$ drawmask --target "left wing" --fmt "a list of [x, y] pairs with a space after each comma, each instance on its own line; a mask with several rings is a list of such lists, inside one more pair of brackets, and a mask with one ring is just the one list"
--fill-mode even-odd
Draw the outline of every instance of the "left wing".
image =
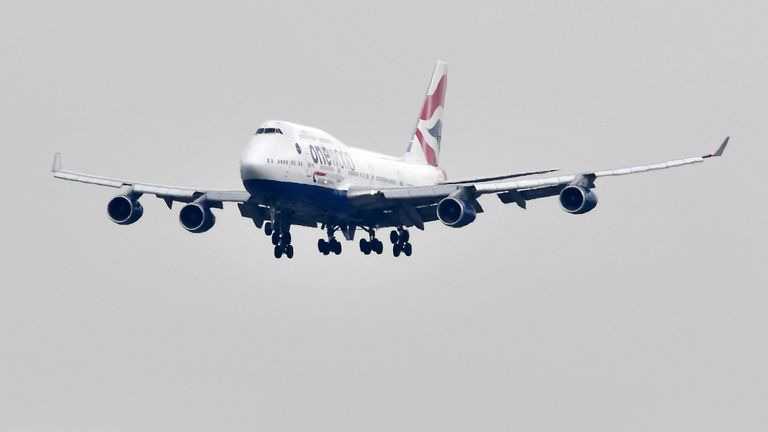
[[458, 184], [467, 184], [511, 179], [512, 178], [525, 177], [534, 175], [551, 173], [560, 170], [557, 168], [549, 169], [536, 171], [522, 172], [498, 176], [481, 178], [466, 179], [453, 181], [448, 181], [440, 183], [445, 185]]
[[52, 170], [55, 178], [96, 185], [122, 189], [124, 193], [137, 194], [151, 194], [163, 199], [170, 209], [174, 201], [188, 203], [204, 199], [214, 207], [218, 207], [224, 202], [230, 202], [243, 203], [249, 200], [250, 195], [247, 191], [231, 190], [221, 190], [201, 188], [170, 186], [153, 184], [98, 176], [66, 170], [62, 170], [61, 153], [55, 153]]
[[[496, 194], [504, 204], [514, 202], [524, 209], [528, 200], [558, 195], [565, 188], [570, 185], [578, 186], [588, 189], [595, 187], [594, 182], [597, 178], [611, 176], [625, 175], [684, 166], [703, 162], [708, 158], [721, 156], [730, 140], [728, 136], [715, 152], [701, 156], [667, 161], [649, 165], [643, 165], [554, 177], [508, 181], [498, 181], [466, 183], [448, 183], [424, 187], [404, 187], [377, 189], [351, 188], [348, 192], [348, 197], [353, 204], [361, 208], [377, 209], [405, 209], [413, 216], [415, 210], [422, 215], [422, 222], [437, 219], [424, 217], [432, 212], [439, 201], [449, 196], [459, 195], [473, 205], [478, 213], [483, 210], [475, 199], [485, 194]], [[420, 227], [421, 223], [408, 223]]]

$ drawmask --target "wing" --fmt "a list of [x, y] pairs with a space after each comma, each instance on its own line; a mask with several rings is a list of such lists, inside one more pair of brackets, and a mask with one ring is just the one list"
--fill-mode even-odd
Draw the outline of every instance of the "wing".
[[[353, 205], [368, 209], [389, 209], [399, 214], [406, 214], [403, 223], [423, 228], [423, 222], [437, 219], [433, 214], [438, 201], [451, 195], [459, 195], [473, 205], [478, 213], [483, 211], [477, 200], [479, 196], [495, 193], [503, 203], [515, 203], [524, 209], [528, 200], [558, 195], [568, 185], [577, 185], [590, 189], [595, 187], [594, 182], [597, 178], [632, 174], [678, 167], [704, 162], [708, 158], [722, 156], [729, 140], [728, 136], [715, 152], [702, 156], [673, 160], [647, 165], [640, 165], [623, 168], [554, 177], [508, 181], [489, 181], [470, 183], [448, 183], [425, 187], [407, 187], [376, 189], [355, 188], [349, 189], [348, 196]], [[417, 220], [416, 215], [422, 216], [422, 221]]]
[[200, 188], [170, 186], [110, 178], [71, 171], [62, 169], [61, 154], [56, 152], [52, 168], [54, 177], [66, 180], [115, 188], [121, 189], [123, 193], [139, 195], [144, 194], [151, 194], [163, 199], [170, 209], [174, 201], [186, 203], [203, 200], [207, 202], [213, 207], [220, 207], [223, 202], [243, 203], [249, 200], [250, 196], [246, 191], [230, 190], [220, 190]]
[[522, 172], [498, 176], [480, 178], [468, 179], [446, 182], [440, 183], [443, 184], [449, 185], [454, 184], [468, 184], [484, 182], [496, 181], [509, 179], [514, 178], [530, 176], [534, 175], [552, 173], [550, 172], [559, 171], [559, 168], [549, 169], [536, 171]]

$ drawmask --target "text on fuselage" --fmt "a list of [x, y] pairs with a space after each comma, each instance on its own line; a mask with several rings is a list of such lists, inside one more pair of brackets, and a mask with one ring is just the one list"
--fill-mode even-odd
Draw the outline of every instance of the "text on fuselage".
[[355, 166], [354, 162], [348, 153], [334, 149], [329, 149], [321, 145], [310, 145], [309, 148], [311, 157], [314, 163], [319, 164], [336, 167], [343, 169], [354, 170]]

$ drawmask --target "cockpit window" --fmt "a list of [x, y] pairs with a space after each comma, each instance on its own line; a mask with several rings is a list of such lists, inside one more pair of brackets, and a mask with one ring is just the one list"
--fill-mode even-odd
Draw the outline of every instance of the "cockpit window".
[[259, 134], [279, 134], [283, 135], [283, 133], [281, 129], [277, 128], [259, 128], [256, 132], [257, 136]]

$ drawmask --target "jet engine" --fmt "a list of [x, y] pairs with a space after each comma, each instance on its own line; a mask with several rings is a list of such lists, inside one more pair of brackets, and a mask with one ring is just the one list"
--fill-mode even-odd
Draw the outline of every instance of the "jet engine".
[[472, 203], [455, 196], [448, 196], [440, 201], [437, 206], [437, 216], [441, 222], [450, 227], [458, 228], [463, 227], [473, 222], [476, 218], [476, 211]]
[[143, 206], [139, 203], [137, 199], [129, 195], [118, 195], [110, 200], [107, 207], [108, 217], [114, 222], [120, 225], [129, 225], [134, 223], [140, 219], [143, 214]]
[[188, 231], [194, 233], [202, 233], [211, 229], [215, 223], [215, 217], [208, 206], [198, 203], [191, 203], [184, 206], [181, 210], [179, 216], [180, 224]]
[[598, 202], [598, 197], [592, 190], [581, 186], [572, 185], [564, 188], [559, 195], [559, 201], [562, 208], [565, 211], [572, 214], [583, 214], [588, 212], [595, 208]]

